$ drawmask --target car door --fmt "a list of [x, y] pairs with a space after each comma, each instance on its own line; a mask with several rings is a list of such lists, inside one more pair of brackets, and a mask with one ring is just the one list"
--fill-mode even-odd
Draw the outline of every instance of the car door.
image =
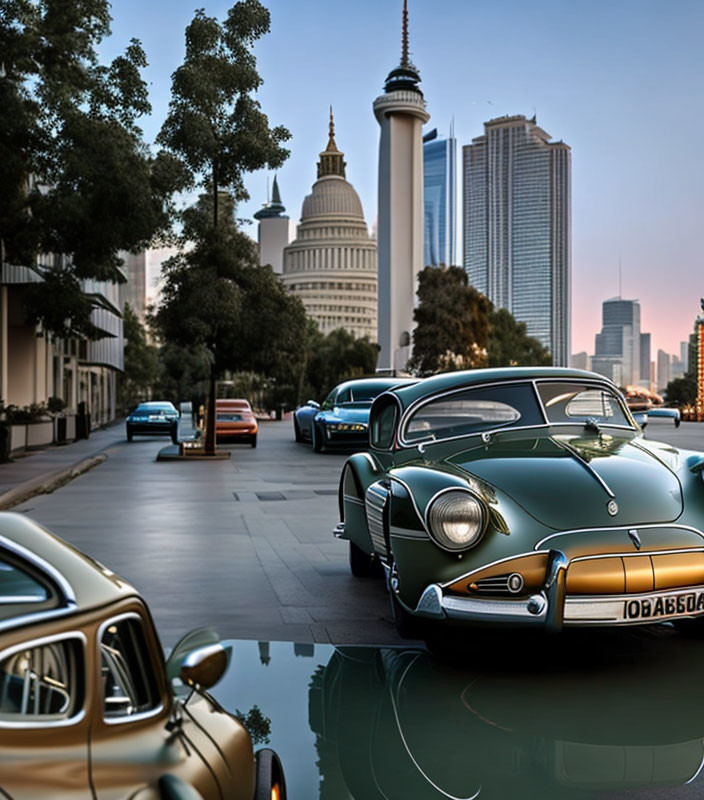
[[95, 643], [95, 667], [98, 675], [96, 705], [98, 710], [91, 733], [90, 747], [93, 785], [98, 800], [116, 800], [134, 796], [141, 798], [158, 797], [156, 786], [160, 777], [167, 774], [176, 776], [197, 790], [205, 799], [221, 797], [219, 754], [210, 738], [187, 716], [174, 716], [172, 698], [165, 681], [161, 652], [150, 619], [143, 608], [138, 607], [110, 616], [97, 627]]
[[0, 638], [0, 795], [11, 800], [33, 800], [40, 798], [88, 800], [93, 797], [90, 787], [88, 764], [88, 736], [90, 712], [90, 696], [86, 693], [84, 681], [87, 649], [87, 639], [81, 629], [68, 621], [54, 622], [29, 629], [25, 628]]

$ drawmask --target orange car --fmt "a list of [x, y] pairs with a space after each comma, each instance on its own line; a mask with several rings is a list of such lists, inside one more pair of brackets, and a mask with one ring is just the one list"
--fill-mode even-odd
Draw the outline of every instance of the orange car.
[[252, 447], [256, 447], [257, 441], [258, 425], [249, 402], [244, 399], [216, 399], [216, 435], [218, 442], [228, 439], [249, 441]]

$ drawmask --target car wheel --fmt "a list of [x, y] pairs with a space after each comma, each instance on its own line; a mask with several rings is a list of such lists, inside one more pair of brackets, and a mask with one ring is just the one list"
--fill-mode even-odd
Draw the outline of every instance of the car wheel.
[[312, 444], [314, 452], [319, 453], [323, 452], [323, 436], [322, 432], [314, 422], [311, 429], [312, 440]]
[[253, 434], [250, 440], [250, 443], [252, 448], [256, 448], [257, 444], [257, 434]]
[[133, 438], [133, 431], [129, 428], [127, 428], [126, 433], [127, 442], [132, 442]]
[[303, 439], [300, 427], [295, 415], [294, 413], [293, 419], [295, 439], [296, 442], [299, 443], [303, 441]]
[[256, 752], [256, 784], [254, 800], [286, 800], [286, 788], [284, 775], [280, 760], [275, 752], [268, 748]]

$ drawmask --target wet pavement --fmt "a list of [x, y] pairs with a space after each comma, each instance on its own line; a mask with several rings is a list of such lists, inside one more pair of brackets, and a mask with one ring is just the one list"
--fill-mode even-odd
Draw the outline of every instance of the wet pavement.
[[[258, 744], [273, 747], [283, 760], [290, 800], [427, 800], [479, 798], [483, 800], [612, 800], [634, 798], [690, 800], [704, 796], [704, 642], [678, 635], [667, 625], [624, 634], [579, 636], [518, 647], [507, 641], [440, 658], [418, 648], [360, 647], [242, 641], [225, 643], [233, 648], [230, 670], [212, 692], [225, 707], [247, 714], [255, 705], [270, 722], [269, 739]], [[254, 734], [267, 733], [259, 724]]]

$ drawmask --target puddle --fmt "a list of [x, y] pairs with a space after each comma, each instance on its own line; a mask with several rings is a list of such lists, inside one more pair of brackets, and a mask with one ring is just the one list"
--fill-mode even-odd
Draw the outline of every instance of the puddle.
[[440, 660], [424, 650], [408, 648], [340, 647], [232, 641], [233, 663], [214, 693], [223, 706], [249, 716], [254, 731], [280, 754], [285, 768], [290, 800], [427, 800], [486, 798], [501, 800], [585, 798], [700, 798], [704, 789], [704, 642], [673, 636], [627, 640], [606, 637], [586, 640], [571, 650], [563, 642], [535, 663], [535, 651], [506, 646], [475, 667], [470, 653], [454, 661]]

